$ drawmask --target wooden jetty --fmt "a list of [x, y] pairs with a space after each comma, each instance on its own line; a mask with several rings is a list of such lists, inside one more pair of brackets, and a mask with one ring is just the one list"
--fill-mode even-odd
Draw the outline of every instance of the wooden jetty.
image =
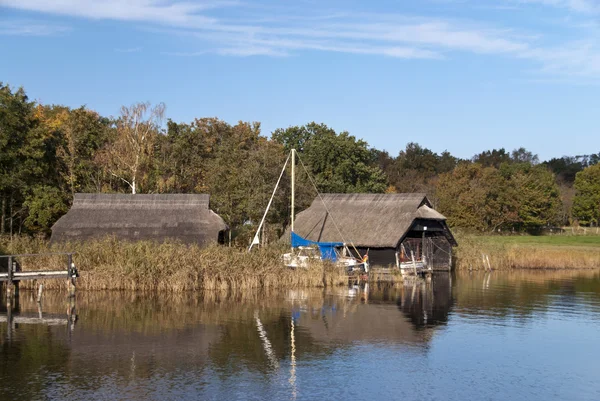
[[[73, 261], [73, 257], [74, 253], [43, 253], [39, 254], [27, 254], [5, 255], [0, 256], [0, 266], [7, 266], [6, 271], [0, 270], [0, 284], [7, 282], [7, 297], [18, 296], [19, 284], [20, 281], [29, 280], [59, 279], [63, 278], [68, 280], [69, 295], [73, 296], [75, 292], [76, 279], [79, 275]], [[66, 256], [65, 270], [50, 270], [28, 271], [22, 271], [18, 260], [19, 258], [40, 257], [47, 257], [50, 256]], [[41, 298], [42, 283], [38, 290], [38, 303]], [[3, 262], [7, 260], [6, 264]]]
[[21, 325], [65, 326], [67, 328], [69, 335], [74, 331], [78, 317], [76, 312], [75, 301], [75, 297], [70, 297], [67, 309], [66, 314], [46, 313], [42, 312], [42, 305], [38, 297], [37, 312], [21, 312], [19, 297], [7, 297], [6, 302], [6, 313], [0, 313], [0, 324], [7, 323], [6, 339], [9, 343], [12, 342], [14, 332], [18, 330]]

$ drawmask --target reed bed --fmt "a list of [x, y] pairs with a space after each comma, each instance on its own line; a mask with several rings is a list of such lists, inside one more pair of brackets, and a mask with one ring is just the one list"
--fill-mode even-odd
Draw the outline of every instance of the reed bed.
[[455, 270], [498, 270], [521, 269], [600, 269], [600, 247], [586, 246], [574, 246], [538, 244], [527, 244], [509, 243], [500, 239], [496, 241], [489, 237], [485, 238], [472, 235], [458, 237], [459, 246], [455, 251]]
[[[87, 290], [166, 291], [179, 292], [202, 290], [231, 290], [235, 291], [252, 289], [320, 287], [348, 284], [344, 269], [330, 264], [316, 264], [305, 269], [288, 270], [282, 266], [281, 248], [276, 246], [263, 248], [249, 253], [245, 250], [218, 246], [201, 247], [173, 242], [158, 243], [146, 241], [134, 242], [122, 242], [112, 238], [82, 243], [63, 244], [51, 246], [41, 238], [18, 237], [11, 239], [0, 239], [0, 252], [7, 254], [58, 252], [75, 252], [74, 261], [80, 273], [77, 288]], [[23, 257], [18, 260], [23, 271], [46, 270], [66, 270], [66, 256], [49, 256], [45, 257]], [[66, 288], [66, 280], [45, 280], [44, 287], [50, 289]], [[34, 282], [22, 282], [22, 288], [34, 287]]]

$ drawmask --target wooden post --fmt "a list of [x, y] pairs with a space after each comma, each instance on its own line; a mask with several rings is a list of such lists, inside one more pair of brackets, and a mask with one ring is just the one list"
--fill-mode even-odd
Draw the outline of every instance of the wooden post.
[[417, 274], [417, 269], [415, 257], [414, 253], [411, 248], [411, 256], [413, 264], [414, 271], [415, 277]]
[[425, 243], [425, 231], [423, 231], [422, 236], [422, 242], [421, 246], [422, 250], [421, 258], [423, 265], [424, 268], [427, 268], [426, 248]]
[[8, 256], [7, 273], [8, 274], [7, 281], [7, 287], [6, 292], [8, 303], [12, 295], [14, 288], [13, 278], [12, 263], [12, 256]]
[[12, 340], [13, 323], [12, 310], [12, 304], [10, 296], [8, 296], [8, 288], [7, 291], [7, 299], [6, 303], [7, 313], [7, 332], [9, 344]]
[[[14, 297], [17, 298], [19, 297], [19, 286], [20, 282], [15, 280], [13, 281], [14, 293]], [[12, 262], [12, 277], [14, 277], [14, 273], [18, 271], [17, 266], [18, 268], [16, 259], [15, 261], [14, 259]]]
[[67, 256], [67, 261], [68, 265], [67, 267], [68, 277], [71, 278], [72, 278], [72, 265], [73, 267], [72, 258], [72, 254], [69, 253]]
[[67, 255], [67, 261], [68, 265], [67, 268], [68, 276], [67, 280], [68, 292], [68, 297], [72, 298], [73, 297], [75, 296], [75, 280], [74, 274], [73, 263], [72, 254], [70, 253], [68, 254]]
[[77, 316], [75, 312], [75, 302], [74, 298], [70, 298], [69, 304], [68, 307], [67, 314], [69, 322], [69, 334], [73, 332], [74, 328], [77, 318]]

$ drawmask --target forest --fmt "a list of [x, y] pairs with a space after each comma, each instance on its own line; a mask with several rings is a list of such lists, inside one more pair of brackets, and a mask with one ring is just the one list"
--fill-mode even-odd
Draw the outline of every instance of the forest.
[[[541, 162], [533, 152], [523, 148], [508, 151], [504, 149], [485, 150], [469, 159], [459, 159], [447, 151], [438, 154], [411, 141], [396, 156], [375, 148], [347, 132], [337, 132], [325, 124], [312, 122], [305, 125], [277, 129], [269, 134], [262, 133], [260, 122], [239, 122], [233, 125], [214, 117], [197, 118], [190, 122], [176, 122], [166, 118], [166, 105], [142, 103], [122, 107], [117, 117], [103, 116], [85, 107], [74, 108], [31, 101], [24, 90], [0, 82], [0, 235], [28, 234], [48, 235], [54, 222], [67, 212], [75, 192], [138, 193], [210, 193], [211, 208], [226, 220], [240, 244], [247, 244], [249, 233], [260, 219], [290, 149], [298, 150], [300, 164], [296, 200], [299, 209], [308, 207], [316, 195], [312, 179], [320, 192], [426, 193], [436, 208], [447, 217], [451, 226], [481, 232], [535, 232], [542, 228], [570, 225], [596, 226], [600, 220], [600, 154], [564, 156]], [[276, 236], [288, 223], [290, 182], [287, 176], [268, 217], [269, 228]]]

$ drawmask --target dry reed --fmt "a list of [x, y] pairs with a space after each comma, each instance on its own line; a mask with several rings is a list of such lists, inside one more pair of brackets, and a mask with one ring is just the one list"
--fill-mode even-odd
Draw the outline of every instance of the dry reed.
[[[248, 253], [244, 250], [219, 246], [201, 247], [173, 242], [158, 243], [145, 241], [135, 242], [122, 242], [112, 238], [82, 243], [63, 244], [51, 246], [41, 238], [17, 237], [12, 240], [0, 239], [0, 252], [11, 254], [75, 251], [74, 261], [80, 273], [78, 288], [88, 290], [170, 291], [177, 292], [200, 290], [242, 290], [253, 289], [319, 287], [347, 284], [347, 278], [344, 269], [330, 264], [316, 264], [305, 269], [290, 270], [283, 267], [281, 257], [281, 248], [271, 246]], [[18, 260], [23, 271], [46, 270], [66, 270], [66, 256], [46, 256], [42, 257], [23, 257]], [[66, 280], [46, 280], [45, 288], [66, 288]], [[31, 282], [22, 282], [22, 288], [36, 284]]]

